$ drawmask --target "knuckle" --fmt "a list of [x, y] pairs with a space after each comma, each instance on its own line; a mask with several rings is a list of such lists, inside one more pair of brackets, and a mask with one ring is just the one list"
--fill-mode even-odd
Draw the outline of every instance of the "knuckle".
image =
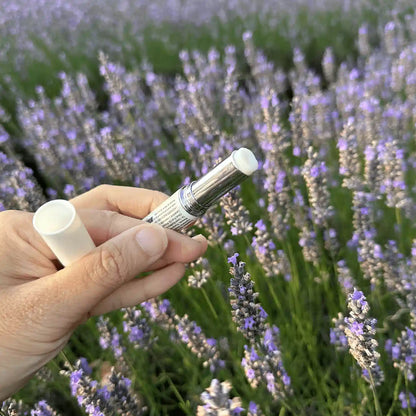
[[160, 199], [163, 200], [169, 197], [170, 196], [165, 193], [158, 191], [154, 191], [155, 193], [155, 197]]
[[113, 231], [116, 227], [117, 222], [120, 218], [120, 214], [114, 211], [106, 210], [101, 211], [101, 212], [104, 216], [103, 220], [106, 225], [106, 235], [105, 240], [108, 241], [113, 234]]
[[151, 204], [151, 210], [155, 209], [157, 207], [167, 199], [168, 199], [169, 196], [167, 194], [157, 191], [151, 191], [153, 192]]
[[115, 245], [107, 242], [107, 246], [101, 248], [97, 266], [96, 276], [103, 283], [113, 288], [121, 286], [126, 281], [127, 273], [127, 267], [121, 250]]
[[142, 292], [141, 290], [140, 297], [140, 302], [136, 302], [139, 303], [149, 300], [152, 296], [151, 292], [150, 294], [150, 289], [147, 285], [143, 285]]
[[124, 307], [127, 307], [131, 305], [126, 305], [126, 302], [124, 302], [122, 296], [118, 294], [114, 293], [110, 298], [107, 305], [106, 306], [106, 310], [110, 312], [110, 311], [114, 311]]
[[18, 217], [16, 216], [20, 216], [21, 212], [16, 210], [6, 210], [0, 212], [0, 224], [5, 225], [7, 225], [14, 222], [14, 220]]
[[113, 187], [112, 185], [106, 184], [102, 184], [98, 186], [94, 189], [98, 192], [106, 194], [106, 193], [110, 192], [110, 191]]
[[120, 217], [120, 215], [118, 212], [109, 210], [105, 210], [107, 211], [104, 211], [106, 216], [107, 216], [108, 223], [110, 228], [113, 227], [116, 222]]
[[0, 227], [4, 236], [4, 241], [7, 241], [9, 245], [12, 243], [14, 244], [19, 243], [21, 244], [21, 240], [27, 241], [28, 237], [33, 229], [32, 225], [33, 213], [25, 212], [14, 210], [9, 210], [0, 212]]

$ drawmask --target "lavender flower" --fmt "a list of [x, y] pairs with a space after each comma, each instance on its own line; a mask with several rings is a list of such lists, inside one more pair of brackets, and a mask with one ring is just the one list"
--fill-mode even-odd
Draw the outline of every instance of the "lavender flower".
[[251, 401], [250, 402], [248, 408], [247, 416], [262, 416], [263, 414], [260, 408], [255, 402]]
[[109, 318], [107, 317], [100, 316], [97, 321], [97, 327], [100, 333], [99, 341], [101, 348], [105, 350], [110, 349], [113, 353], [116, 358], [122, 357], [125, 348], [122, 344], [121, 336], [118, 331], [116, 327], [111, 325]]
[[391, 21], [385, 25], [384, 30], [384, 40], [386, 51], [391, 55], [397, 54], [396, 53], [400, 46], [399, 45], [400, 43], [398, 30], [400, 30], [401, 29], [397, 28], [395, 22]]
[[46, 367], [48, 366], [44, 366], [40, 368], [35, 374], [36, 379], [44, 383], [48, 383], [54, 380], [54, 375], [50, 368]]
[[383, 193], [385, 193], [387, 198], [386, 205], [390, 207], [408, 209], [411, 204], [411, 200], [408, 196], [405, 180], [405, 174], [404, 151], [398, 147], [398, 140], [390, 139], [379, 141], [378, 148], [378, 156], [380, 163], [379, 169], [381, 170], [383, 179], [380, 186]]
[[404, 391], [400, 392], [398, 397], [401, 402], [401, 405], [402, 409], [412, 408], [416, 408], [416, 397], [410, 392], [409, 391], [407, 395]]
[[308, 126], [306, 125], [305, 120], [306, 118], [304, 113], [307, 111], [307, 107], [303, 102], [303, 95], [298, 94], [293, 97], [291, 105], [291, 111], [289, 116], [290, 128], [293, 150], [293, 154], [298, 157], [306, 155], [306, 149], [310, 143]]
[[223, 222], [223, 216], [217, 212], [213, 209], [210, 209], [199, 221], [205, 229], [206, 228], [208, 232], [208, 240], [211, 245], [220, 244], [224, 241], [228, 234], [224, 231]]
[[338, 252], [339, 248], [340, 250], [340, 245], [337, 237], [337, 233], [335, 229], [333, 228], [329, 228], [324, 230], [323, 235], [325, 248], [333, 255]]
[[358, 259], [365, 277], [369, 279], [374, 286], [378, 281], [383, 269], [383, 253], [381, 248], [374, 240], [376, 233], [373, 203], [374, 203], [374, 197], [372, 194], [359, 191], [353, 193], [353, 216], [354, 234], [353, 239], [354, 243], [358, 245]]
[[30, 414], [32, 416], [58, 416], [58, 413], [44, 400], [42, 400], [35, 404], [35, 405]]
[[267, 329], [261, 342], [254, 346], [245, 346], [245, 353], [241, 363], [251, 387], [256, 388], [260, 385], [264, 385], [274, 400], [280, 400], [293, 393], [290, 386], [291, 382], [290, 378], [284, 368], [281, 355], [279, 348], [279, 329], [275, 326]]
[[226, 222], [230, 227], [232, 235], [240, 235], [245, 234], [249, 232], [253, 229], [252, 223], [250, 221], [249, 212], [244, 206], [242, 199], [238, 196], [237, 191], [233, 190], [221, 199], [220, 204], [225, 214]]
[[158, 325], [165, 330], [170, 331], [175, 329], [176, 315], [175, 311], [168, 299], [152, 299], [152, 300], [144, 302], [141, 305], [148, 314], [150, 319]]
[[289, 163], [285, 156], [285, 152], [288, 148], [290, 144], [288, 134], [282, 127], [280, 122], [281, 116], [281, 108], [279, 100], [277, 96], [277, 91], [269, 86], [266, 90], [260, 90], [260, 106], [262, 110], [262, 114], [255, 126], [257, 139], [265, 156], [264, 162], [261, 169], [265, 173], [264, 186], [267, 192], [269, 217], [273, 227], [273, 231], [279, 239], [284, 239], [287, 232], [290, 215], [290, 191], [288, 174], [288, 170]]
[[402, 287], [406, 285], [409, 290], [409, 286], [404, 282], [413, 280], [408, 276], [412, 273], [408, 264], [402, 253], [400, 253], [396, 242], [390, 239], [384, 247], [383, 258], [383, 277], [385, 285], [392, 291], [402, 292], [402, 293], [407, 291]]
[[343, 292], [346, 296], [353, 290], [354, 284], [354, 280], [350, 270], [346, 264], [345, 260], [340, 260], [337, 264], [338, 280], [340, 284], [341, 288]]
[[209, 387], [201, 395], [201, 401], [205, 404], [197, 407], [197, 416], [205, 416], [238, 415], [244, 410], [241, 406], [241, 400], [239, 397], [229, 398], [229, 393], [232, 387], [230, 382], [226, 381], [220, 383], [217, 379], [213, 379]]
[[333, 328], [330, 328], [330, 343], [334, 345], [338, 351], [347, 351], [348, 347], [348, 341], [345, 332], [346, 327], [345, 324], [345, 317], [339, 312], [337, 318], [332, 318]]
[[224, 107], [227, 112], [231, 116], [235, 119], [241, 119], [241, 115], [244, 107], [244, 102], [241, 93], [239, 89], [238, 80], [239, 76], [237, 68], [236, 55], [236, 50], [234, 46], [227, 46], [225, 49], [225, 55], [226, 73], [224, 91]]
[[89, 416], [106, 416], [122, 414], [128, 416], [141, 415], [144, 410], [140, 399], [132, 392], [130, 379], [122, 375], [112, 367], [108, 375], [104, 377], [101, 385], [90, 377], [91, 371], [85, 359], [76, 362], [72, 371], [60, 371], [70, 379], [71, 394], [77, 398], [78, 403], [85, 411]]
[[317, 242], [316, 233], [312, 228], [310, 221], [305, 221], [305, 222], [301, 229], [299, 236], [299, 245], [301, 246], [303, 255], [306, 261], [310, 261], [314, 264], [318, 264], [322, 250]]
[[334, 54], [332, 48], [327, 48], [324, 53], [324, 54], [322, 62], [322, 66], [325, 76], [326, 80], [329, 82], [333, 82], [335, 78], [335, 59]]
[[195, 322], [190, 320], [186, 314], [182, 317], [176, 316], [176, 323], [175, 327], [182, 342], [186, 344], [191, 351], [199, 358], [203, 360], [204, 367], [208, 367], [213, 373], [224, 367], [225, 363], [220, 357], [220, 354], [216, 339], [206, 337], [199, 326]]
[[305, 56], [302, 51], [298, 48], [294, 48], [293, 53], [293, 60], [296, 70], [299, 75], [304, 75], [307, 71], [306, 63], [305, 60]]
[[378, 365], [378, 360], [380, 355], [376, 350], [378, 343], [374, 338], [376, 319], [372, 318], [368, 318], [369, 306], [362, 292], [354, 289], [354, 292], [348, 296], [348, 302], [349, 316], [345, 318], [345, 334], [347, 338], [350, 352], [362, 369], [368, 373], [370, 377], [365, 377], [365, 373], [363, 374], [367, 381], [370, 381], [376, 385], [380, 384], [384, 380], [384, 376]]
[[145, 302], [142, 305], [149, 315], [152, 320], [163, 328], [171, 333], [172, 341], [181, 341], [199, 358], [203, 361], [203, 366], [209, 368], [212, 373], [224, 367], [225, 363], [221, 358], [218, 343], [215, 339], [206, 337], [201, 328], [193, 321], [191, 321], [187, 315], [181, 316], [177, 315], [168, 300], [156, 300]]
[[265, 270], [266, 276], [271, 277], [281, 274], [285, 277], [286, 280], [290, 280], [290, 266], [285, 253], [281, 250], [276, 250], [276, 246], [267, 230], [266, 226], [262, 220], [260, 220], [255, 224], [256, 230], [251, 244], [259, 261]]
[[337, 145], [339, 152], [339, 166], [340, 164], [339, 173], [344, 176], [342, 184], [345, 187], [353, 190], [361, 188], [362, 181], [361, 174], [361, 165], [360, 156], [358, 152], [358, 144], [355, 132], [354, 123], [354, 118], [350, 117], [343, 129]]
[[414, 379], [413, 367], [416, 362], [416, 340], [415, 333], [411, 328], [406, 328], [406, 331], [402, 331], [400, 336], [398, 337], [397, 342], [391, 345], [390, 353], [394, 363], [394, 367], [399, 368], [399, 370], [403, 372], [405, 376], [409, 381]]
[[146, 350], [151, 347], [155, 340], [148, 319], [141, 310], [133, 308], [125, 308], [123, 316], [123, 331], [128, 334], [129, 341], [133, 344], [135, 349], [142, 349]]
[[259, 261], [262, 265], [265, 271], [267, 276], [270, 277], [277, 275], [280, 271], [278, 264], [278, 260], [275, 251], [276, 246], [267, 230], [266, 226], [262, 220], [259, 220], [256, 224], [256, 231], [251, 244], [255, 251], [257, 257]]
[[22, 400], [16, 401], [15, 399], [9, 398], [1, 403], [0, 410], [2, 412], [7, 416], [15, 416], [28, 415], [29, 410], [27, 406], [24, 404]]
[[82, 79], [78, 79], [82, 86], [65, 78], [64, 87], [60, 96], [53, 101], [47, 98], [42, 88], [37, 88], [37, 100], [19, 106], [19, 119], [23, 129], [24, 145], [33, 149], [35, 159], [42, 174], [48, 178], [48, 182], [55, 188], [61, 188], [70, 181], [75, 187], [76, 194], [81, 190], [88, 189], [97, 184], [102, 177], [102, 169], [94, 163], [86, 163], [86, 159], [94, 160], [88, 144], [88, 131], [84, 130], [85, 122], [82, 117], [93, 120], [95, 116], [93, 107], [84, 102], [86, 96], [81, 94], [79, 90], [86, 89]]
[[88, 415], [95, 416], [105, 416], [110, 414], [111, 410], [108, 402], [110, 395], [107, 388], [100, 388], [97, 381], [91, 379], [88, 374], [84, 370], [81, 361], [77, 361], [74, 366], [74, 370], [70, 371], [63, 370], [60, 372], [69, 378], [71, 391], [72, 396], [76, 397], [79, 405], [81, 407], [86, 411]]
[[143, 405], [141, 400], [133, 393], [132, 386], [132, 382], [130, 379], [115, 371], [114, 367], [112, 367], [108, 382], [109, 402], [109, 407], [115, 410], [117, 414], [131, 416], [142, 415], [146, 409]]
[[262, 52], [256, 50], [253, 40], [253, 34], [249, 31], [244, 32], [242, 36], [244, 44], [244, 53], [247, 61], [250, 67], [252, 75], [258, 84], [260, 88], [269, 86], [273, 79], [273, 64], [269, 62], [265, 56]]
[[34, 177], [31, 169], [25, 167], [22, 162], [12, 155], [7, 155], [0, 151], [0, 164], [2, 167], [0, 174], [0, 203], [4, 208], [0, 210], [9, 209], [13, 209], [28, 210], [33, 211], [46, 201], [43, 195], [39, 185]]
[[237, 263], [236, 257], [238, 256], [238, 252], [228, 260], [235, 266], [230, 268], [230, 272], [233, 277], [230, 281], [229, 291], [231, 300], [232, 314], [233, 321], [237, 324], [237, 328], [252, 345], [258, 341], [258, 338], [263, 336], [266, 328], [265, 322], [268, 315], [256, 300], [259, 294], [254, 291], [254, 284], [249, 274], [245, 270], [245, 263], [241, 262]]
[[190, 263], [191, 274], [189, 274], [188, 279], [188, 286], [195, 288], [200, 288], [208, 281], [211, 276], [212, 271], [209, 262], [207, 258], [201, 257], [194, 262]]
[[370, 54], [371, 48], [369, 42], [368, 32], [368, 28], [366, 25], [362, 25], [359, 29], [358, 36], [358, 48], [361, 55], [366, 56]]
[[312, 211], [312, 218], [315, 223], [320, 226], [324, 226], [327, 222], [334, 214], [334, 210], [330, 203], [330, 198], [326, 178], [327, 168], [324, 162], [319, 160], [318, 154], [310, 147], [308, 150], [308, 158], [302, 171], [308, 190], [309, 200]]

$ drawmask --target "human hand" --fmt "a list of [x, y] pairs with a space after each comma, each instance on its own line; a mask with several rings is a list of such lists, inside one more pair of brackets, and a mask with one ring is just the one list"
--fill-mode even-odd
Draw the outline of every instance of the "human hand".
[[[32, 225], [33, 213], [7, 210], [0, 213], [0, 399], [5, 399], [22, 387], [38, 369], [57, 355], [65, 346], [75, 328], [91, 316], [105, 313], [123, 307], [134, 306], [147, 299], [163, 293], [180, 280], [185, 270], [184, 263], [194, 260], [205, 252], [207, 245], [205, 238], [201, 236], [192, 238], [140, 220], [166, 199], [166, 195], [159, 192], [136, 188], [103, 185], [71, 200], [97, 247], [75, 263], [60, 270], [56, 258]], [[139, 273], [153, 270], [153, 273], [140, 279], [134, 279]]]

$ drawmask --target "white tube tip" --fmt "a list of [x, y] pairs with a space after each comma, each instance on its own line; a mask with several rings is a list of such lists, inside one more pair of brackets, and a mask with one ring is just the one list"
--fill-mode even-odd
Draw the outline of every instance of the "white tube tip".
[[42, 235], [53, 235], [61, 233], [67, 229], [75, 220], [76, 212], [74, 206], [69, 202], [65, 200], [58, 200], [60, 199], [50, 201], [41, 206], [36, 212], [33, 219], [33, 224], [36, 230]]
[[236, 168], [246, 175], [249, 176], [258, 169], [258, 162], [253, 152], [248, 149], [243, 147], [233, 152], [232, 154], [234, 165]]

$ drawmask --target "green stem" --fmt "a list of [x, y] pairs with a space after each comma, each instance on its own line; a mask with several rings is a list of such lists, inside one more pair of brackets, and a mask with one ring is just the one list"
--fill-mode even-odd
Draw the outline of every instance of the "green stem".
[[282, 407], [279, 413], [279, 416], [284, 416], [286, 413], [286, 408], [284, 407]]
[[389, 410], [387, 414], [387, 416], [391, 416], [395, 406], [396, 401], [397, 403], [398, 394], [402, 376], [401, 371], [399, 371], [395, 386], [394, 391], [393, 401]]
[[399, 209], [397, 208], [395, 208], [395, 214], [396, 220], [400, 228], [400, 232], [402, 227], [402, 222], [401, 213]]
[[284, 241], [282, 245], [283, 245], [284, 252], [288, 253], [289, 263], [290, 261], [291, 267], [291, 273], [292, 281], [294, 285], [297, 292], [299, 291], [301, 284], [300, 286], [299, 275], [299, 270], [297, 266], [297, 261], [291, 244]]
[[74, 367], [72, 365], [65, 352], [63, 350], [59, 353], [59, 357], [60, 355], [62, 359], [63, 357], [64, 362], [67, 364], [71, 371], [74, 371]]
[[166, 373], [165, 375], [166, 379], [168, 382], [170, 387], [177, 398], [182, 407], [182, 408], [186, 413], [188, 415], [192, 415], [192, 412], [190, 412], [189, 407], [185, 402], [182, 396], [179, 392], [169, 376]]
[[382, 413], [379, 401], [377, 395], [374, 381], [373, 376], [371, 370], [367, 369], [367, 370], [369, 374], [370, 381], [372, 392], [373, 392], [374, 402], [376, 413], [377, 416], [382, 416]]
[[405, 376], [405, 380], [406, 394], [407, 406], [408, 416], [411, 416], [412, 414], [410, 402], [409, 392], [408, 379], [406, 374]]
[[[283, 406], [279, 413], [279, 416], [286, 413], [286, 409], [287, 410], [292, 413], [290, 414], [295, 414], [299, 415], [299, 409], [302, 409], [303, 407], [299, 402], [295, 396], [292, 396], [292, 400], [294, 403], [294, 404], [298, 406], [298, 410], [296, 411], [291, 407], [286, 399], [282, 399], [282, 402]], [[280, 413], [283, 411], [285, 413]]]
[[251, 247], [251, 243], [246, 234], [244, 234], [244, 239], [247, 244], [248, 247]]
[[282, 311], [282, 307], [277, 295], [271, 282], [270, 283], [270, 278], [267, 278], [266, 276], [266, 283], [269, 288], [271, 294], [275, 303], [278, 308], [279, 311]]
[[200, 289], [209, 307], [215, 318], [216, 319], [218, 319], [218, 316], [213, 305], [206, 292], [204, 287], [203, 287]]
[[402, 219], [400, 209], [396, 208], [395, 209], [395, 215], [397, 223], [399, 227], [399, 243], [400, 249], [403, 253], [404, 249], [404, 242], [402, 236], [403, 232]]

